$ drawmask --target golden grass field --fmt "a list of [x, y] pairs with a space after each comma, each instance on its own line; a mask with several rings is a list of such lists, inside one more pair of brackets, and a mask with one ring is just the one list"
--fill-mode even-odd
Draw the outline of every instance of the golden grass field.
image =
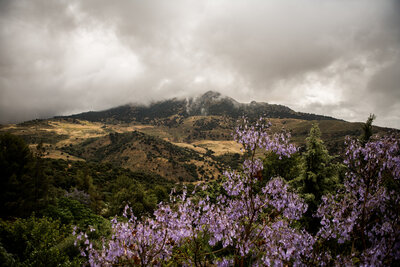
[[241, 147], [242, 149], [242, 145], [241, 145], [235, 141], [228, 141], [222, 140], [218, 141], [214, 140], [200, 140], [202, 141], [197, 141], [192, 143], [197, 146], [202, 148], [206, 148], [213, 151], [214, 152], [216, 156], [218, 156], [229, 153], [237, 153], [242, 154]]

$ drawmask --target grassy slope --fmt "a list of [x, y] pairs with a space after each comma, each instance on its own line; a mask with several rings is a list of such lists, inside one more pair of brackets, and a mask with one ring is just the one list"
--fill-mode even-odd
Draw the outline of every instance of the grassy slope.
[[124, 167], [133, 170], [149, 171], [158, 174], [171, 180], [182, 181], [194, 181], [204, 172], [210, 175], [218, 174], [217, 164], [210, 158], [194, 150], [177, 146], [169, 142], [153, 136], [136, 131], [119, 134], [115, 133], [103, 137], [90, 139], [82, 143], [64, 148], [64, 151], [87, 160], [91, 160], [101, 162], [111, 162], [118, 166]]

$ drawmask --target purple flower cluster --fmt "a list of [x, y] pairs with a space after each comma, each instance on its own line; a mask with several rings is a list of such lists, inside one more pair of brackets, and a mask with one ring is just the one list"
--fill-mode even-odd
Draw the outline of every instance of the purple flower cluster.
[[344, 190], [333, 196], [324, 196], [317, 213], [321, 220], [322, 227], [318, 234], [319, 239], [336, 239], [339, 244], [351, 242], [353, 248], [351, 252], [336, 257], [337, 263], [350, 261], [354, 258], [360, 259], [365, 265], [383, 265], [388, 261], [400, 259], [400, 196], [388, 184], [399, 186], [400, 150], [398, 139], [392, 136], [368, 142], [363, 147], [358, 141], [347, 139], [347, 146], [345, 164], [349, 167], [344, 184]]
[[271, 124], [270, 122], [265, 122], [265, 118], [260, 118], [255, 125], [250, 125], [250, 124], [247, 118], [242, 118], [242, 122], [236, 129], [234, 135], [234, 139], [239, 143], [243, 145], [246, 150], [250, 151], [254, 151], [258, 148], [274, 152], [281, 157], [282, 156], [286, 156], [290, 157], [297, 149], [294, 145], [289, 143], [290, 134], [284, 132], [271, 135], [269, 131]]
[[210, 241], [210, 245], [214, 245], [218, 242], [222, 242], [223, 247], [231, 246], [235, 249], [239, 257], [245, 257], [254, 256], [253, 261], [268, 264], [273, 263], [278, 264], [292, 261], [299, 262], [311, 251], [313, 241], [312, 237], [303, 231], [299, 231], [290, 227], [292, 221], [298, 219], [305, 211], [307, 206], [296, 194], [289, 192], [288, 187], [282, 179], [278, 178], [271, 180], [267, 184], [262, 190], [262, 194], [258, 194], [252, 193], [252, 187], [244, 184], [233, 188], [233, 183], [241, 183], [248, 179], [237, 180], [238, 175], [235, 173], [227, 173], [229, 179], [224, 185], [227, 190], [228, 197], [220, 197], [218, 203], [210, 208], [210, 213], [207, 215], [208, 219], [209, 231], [211, 235]]
[[87, 253], [90, 266], [111, 266], [121, 264], [131, 264], [144, 266], [151, 265], [157, 265], [164, 260], [168, 259], [172, 253], [173, 245], [167, 242], [169, 237], [168, 229], [164, 227], [162, 223], [152, 219], [147, 219], [140, 221], [133, 217], [127, 222], [119, 222], [115, 219], [112, 220], [112, 224], [113, 234], [110, 240], [103, 242], [102, 249], [98, 250], [94, 248], [93, 244], [89, 241], [86, 234], [78, 234], [77, 240], [84, 240], [85, 247], [86, 252], [82, 251], [83, 256]]
[[[245, 259], [252, 258], [252, 263], [261, 265], [270, 264], [281, 265], [289, 263], [301, 264], [302, 260], [310, 254], [314, 240], [307, 232], [291, 227], [293, 221], [299, 219], [307, 208], [303, 200], [291, 191], [283, 179], [277, 178], [269, 181], [258, 193], [255, 188], [259, 181], [257, 175], [264, 168], [261, 160], [252, 158], [243, 162], [243, 172], [225, 172], [226, 180], [223, 184], [226, 194], [218, 196], [216, 203], [211, 202], [208, 197], [197, 200], [185, 192], [180, 196], [171, 199], [171, 204], [160, 204], [158, 208], [154, 213], [154, 217], [138, 220], [132, 215], [128, 222], [118, 222], [115, 218], [112, 222], [113, 234], [110, 240], [103, 243], [102, 249], [95, 249], [88, 239], [86, 234], [79, 234], [77, 240], [85, 240], [87, 254], [91, 266], [107, 266], [119, 264], [148, 265], [159, 265], [171, 259], [175, 249], [184, 246], [200, 237], [208, 236], [208, 244], [212, 247], [220, 243], [223, 248], [234, 250], [234, 254], [227, 257], [213, 257], [214, 263], [220, 266], [230, 266]], [[255, 127], [245, 125], [237, 128], [235, 139], [247, 149], [254, 151], [261, 148], [267, 151], [272, 151], [280, 155], [289, 156], [297, 150], [293, 145], [288, 143], [288, 135], [284, 134], [269, 135], [267, 131], [270, 124], [264, 125], [260, 119]], [[194, 252], [185, 259], [180, 259], [182, 264], [191, 265], [202, 256]]]
[[[400, 196], [388, 185], [393, 182], [399, 189], [400, 155], [399, 142], [394, 136], [368, 142], [364, 147], [354, 140], [347, 139], [346, 163], [348, 170], [343, 189], [335, 195], [324, 196], [316, 215], [321, 218], [321, 228], [315, 237], [299, 227], [297, 222], [307, 210], [307, 204], [294, 192], [283, 179], [278, 177], [266, 182], [262, 180], [263, 162], [254, 157], [256, 148], [271, 151], [281, 156], [289, 156], [297, 150], [289, 143], [287, 134], [278, 134], [270, 135], [268, 131], [270, 124], [264, 124], [262, 118], [253, 127], [244, 119], [245, 123], [236, 129], [235, 139], [251, 152], [251, 158], [244, 161], [242, 171], [225, 171], [226, 180], [221, 184], [225, 192], [212, 201], [208, 197], [200, 198], [196, 194], [188, 195], [186, 191], [180, 196], [171, 195], [170, 204], [160, 203], [152, 218], [136, 219], [132, 214], [127, 222], [112, 220], [113, 235], [110, 240], [103, 242], [102, 248], [95, 248], [85, 233], [77, 234], [77, 240], [85, 243], [82, 253], [88, 257], [90, 266], [132, 265], [141, 266], [160, 266], [168, 262], [177, 260], [182, 266], [203, 265], [231, 266], [251, 264], [255, 266], [298, 266], [314, 264], [321, 265], [353, 265], [356, 259], [363, 265], [384, 265], [394, 260], [400, 260]], [[321, 248], [321, 244], [328, 240], [350, 245], [351, 251], [330, 251], [328, 246]], [[208, 251], [200, 250], [199, 239], [209, 246]], [[127, 208], [124, 216], [129, 217]], [[220, 254], [224, 250], [230, 252]]]

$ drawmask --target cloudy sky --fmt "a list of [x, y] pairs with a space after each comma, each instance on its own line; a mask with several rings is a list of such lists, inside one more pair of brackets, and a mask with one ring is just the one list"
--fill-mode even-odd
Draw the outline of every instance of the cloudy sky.
[[351, 121], [365, 121], [371, 112], [377, 115], [376, 125], [400, 128], [400, 1], [396, 0], [225, 0], [201, 1], [197, 0], [145, 1], [121, 0], [0, 0], [0, 123], [5, 123], [108, 108], [127, 103], [147, 103], [168, 98], [193, 96], [212, 89], [242, 102], [258, 101], [288, 105], [293, 110], [327, 115]]

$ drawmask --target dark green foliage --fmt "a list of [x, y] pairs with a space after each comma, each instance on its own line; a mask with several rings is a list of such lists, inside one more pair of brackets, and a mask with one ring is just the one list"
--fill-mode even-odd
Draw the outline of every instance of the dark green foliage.
[[304, 198], [308, 205], [308, 209], [305, 215], [306, 219], [306, 227], [310, 232], [316, 232], [320, 221], [313, 217], [313, 215], [321, 202], [321, 197], [326, 194], [335, 191], [339, 183], [339, 179], [338, 175], [340, 167], [338, 164], [333, 164], [333, 157], [330, 156], [321, 138], [321, 133], [317, 123], [311, 128], [309, 136], [306, 140], [306, 151], [302, 154], [301, 172], [299, 176], [290, 182]]
[[[86, 192], [90, 197], [90, 204], [88, 205], [94, 213], [111, 216], [122, 213], [121, 212], [128, 202], [136, 207], [135, 214], [140, 215], [144, 213], [151, 213], [158, 202], [168, 200], [168, 194], [173, 186], [173, 184], [158, 175], [144, 172], [133, 172], [128, 169], [118, 168], [110, 164], [106, 164], [79, 162], [72, 162], [68, 163], [62, 160], [47, 160], [52, 167], [52, 171], [55, 177], [55, 185], [60, 187], [67, 191], [73, 191], [75, 187], [80, 191]], [[98, 208], [94, 203], [98, 202]], [[109, 203], [109, 205], [104, 204]]]
[[46, 218], [39, 218], [31, 217], [27, 219], [18, 219], [12, 222], [8, 221], [0, 221], [0, 241], [2, 245], [0, 248], [0, 258], [3, 258], [11, 266], [80, 266], [82, 262], [79, 256], [79, 252], [74, 245], [74, 239], [72, 235], [71, 227], [67, 225], [62, 225], [59, 221]]
[[65, 197], [61, 197], [55, 201], [55, 203], [48, 206], [44, 213], [47, 216], [59, 220], [63, 224], [69, 224], [78, 225], [81, 227], [85, 228], [91, 225], [101, 225], [107, 222], [104, 218], [100, 216], [95, 214], [89, 207], [81, 203], [77, 200]]
[[0, 243], [0, 261], [2, 265], [0, 266], [16, 266], [17, 264], [13, 254], [9, 253], [3, 246], [1, 242]]
[[84, 169], [82, 170], [78, 170], [76, 177], [76, 183], [77, 189], [87, 193], [89, 194], [90, 202], [90, 206], [96, 213], [100, 213], [101, 210], [103, 205], [102, 201], [101, 192], [98, 191], [96, 187], [93, 183], [93, 179], [91, 175], [88, 173], [88, 169]]
[[299, 152], [294, 154], [289, 157], [281, 157], [281, 160], [276, 153], [271, 152], [266, 154], [264, 160], [263, 167], [264, 165], [263, 173], [262, 175], [263, 179], [269, 180], [275, 177], [281, 177], [289, 181], [294, 179], [299, 176], [300, 172], [300, 164], [301, 160]]
[[157, 203], [160, 203], [162, 201], [167, 201], [169, 196], [166, 188], [160, 185], [156, 185], [154, 188], [153, 192], [157, 199]]
[[369, 140], [373, 133], [372, 132], [372, 124], [376, 117], [374, 114], [370, 114], [370, 115], [367, 120], [365, 124], [362, 125], [362, 128], [363, 132], [361, 136], [360, 135], [360, 140], [363, 145], [365, 145]]
[[[134, 190], [141, 188], [145, 197], [136, 199], [136, 204], [142, 213], [147, 212], [151, 213], [156, 203], [167, 200], [167, 194], [174, 185], [162, 177], [156, 174], [141, 172], [133, 172], [128, 169], [120, 168], [116, 167], [111, 164], [106, 164], [92, 162], [90, 163], [78, 161], [67, 162], [63, 160], [59, 160], [45, 159], [46, 171], [49, 176], [53, 177], [53, 187], [58, 188], [54, 193], [53, 197], [61, 198], [65, 196], [67, 190], [71, 194], [75, 191], [81, 194], [87, 194], [89, 199], [86, 204], [96, 214], [108, 215], [112, 216], [118, 213], [121, 209], [114, 209], [116, 204], [113, 207], [111, 212], [107, 203], [115, 202], [115, 195], [121, 190], [118, 179], [120, 177], [125, 177], [133, 183]], [[121, 199], [130, 200], [129, 193], [125, 189], [126, 196]], [[76, 196], [74, 199], [79, 201], [80, 197]], [[53, 206], [56, 205], [56, 200], [53, 200]], [[84, 204], [85, 200], [80, 202]]]
[[314, 125], [310, 131], [309, 137], [306, 139], [307, 143], [306, 151], [302, 154], [302, 166], [301, 175], [293, 181], [293, 184], [300, 186], [299, 191], [304, 194], [308, 203], [314, 203], [315, 205], [319, 204], [322, 195], [332, 191], [335, 184], [337, 184], [336, 168], [331, 163], [333, 159], [329, 154], [320, 137], [321, 135], [318, 125]]
[[126, 205], [129, 205], [132, 209], [133, 213], [138, 217], [146, 213], [151, 213], [155, 208], [157, 204], [157, 196], [150, 191], [146, 192], [143, 186], [139, 183], [133, 179], [124, 175], [120, 175], [116, 180], [111, 186], [112, 190], [110, 201], [110, 206], [109, 215], [121, 215]]
[[48, 179], [44, 172], [41, 159], [33, 156], [25, 142], [19, 137], [9, 134], [4, 134], [0, 136], [0, 168], [1, 172], [0, 183], [0, 216], [4, 218], [12, 216], [20, 216], [24, 217], [29, 216], [32, 212], [41, 208], [46, 204], [49, 185]]
[[33, 169], [33, 157], [29, 149], [22, 139], [16, 136], [9, 134], [0, 135], [0, 167], [1, 171], [0, 188], [0, 213], [2, 217], [15, 215], [19, 215], [18, 213], [22, 212], [21, 198], [23, 191], [27, 190], [25, 183], [31, 178], [30, 175]]
[[115, 181], [118, 176], [125, 175], [132, 178], [145, 185], [146, 188], [150, 187], [154, 184], [167, 185], [171, 186], [172, 183], [159, 175], [150, 173], [140, 172], [134, 172], [129, 169], [117, 167], [109, 163], [102, 163], [78, 161], [74, 161], [68, 162], [63, 160], [45, 159], [46, 166], [46, 170], [50, 176], [54, 177], [54, 185], [68, 191], [72, 187], [80, 187], [78, 180], [84, 176], [88, 177], [86, 179], [92, 180], [93, 185], [95, 185], [98, 191], [102, 191], [106, 190], [111, 182]]

